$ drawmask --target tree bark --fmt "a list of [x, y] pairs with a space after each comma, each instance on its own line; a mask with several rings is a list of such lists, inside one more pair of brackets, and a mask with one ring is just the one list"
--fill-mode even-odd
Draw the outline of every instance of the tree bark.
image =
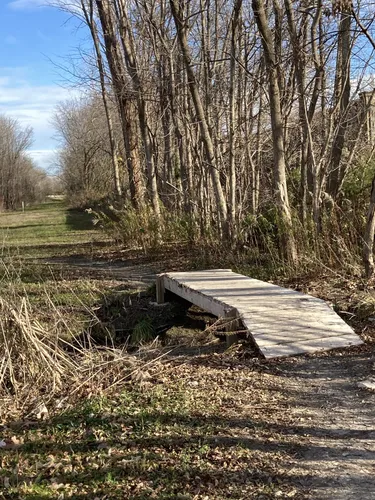
[[351, 23], [351, 17], [350, 13], [343, 11], [340, 18], [338, 39], [336, 75], [335, 87], [336, 103], [338, 110], [338, 116], [335, 122], [336, 129], [337, 129], [332, 148], [332, 152], [331, 156], [332, 160], [329, 166], [327, 184], [327, 191], [330, 196], [335, 199], [339, 192], [346, 172], [342, 164], [342, 156], [345, 143], [345, 134], [348, 127], [348, 110], [350, 95], [350, 69], [351, 47], [351, 35], [350, 31]]
[[88, 11], [84, 0], [81, 0], [81, 6], [86, 23], [89, 28], [93, 42], [95, 51], [98, 69], [101, 88], [101, 93], [106, 116], [111, 153], [111, 157], [113, 170], [113, 176], [116, 195], [120, 197], [122, 196], [122, 188], [119, 169], [118, 153], [114, 131], [107, 93], [105, 79], [105, 73], [100, 44], [94, 17], [93, 0], [90, 0], [89, 5], [89, 9]]
[[273, 145], [273, 171], [274, 185], [280, 225], [279, 229], [280, 235], [280, 246], [285, 258], [292, 264], [297, 264], [297, 254], [293, 231], [291, 213], [289, 203], [286, 176], [285, 149], [280, 90], [279, 88], [277, 67], [279, 62], [276, 58], [276, 51], [272, 39], [272, 33], [268, 25], [263, 0], [252, 0], [252, 6], [256, 22], [261, 35], [266, 65], [269, 81], [269, 93], [272, 133]]
[[220, 223], [223, 230], [224, 234], [228, 235], [228, 216], [227, 205], [220, 180], [220, 176], [218, 171], [212, 138], [210, 132], [207, 118], [205, 113], [192, 63], [192, 59], [187, 37], [187, 22], [184, 18], [182, 4], [181, 0], [170, 0], [172, 13], [175, 23], [177, 34], [188, 79], [188, 83], [195, 110], [199, 123], [202, 143], [204, 147], [207, 166], [212, 180]]
[[138, 63], [134, 47], [134, 43], [124, 0], [115, 0], [116, 10], [125, 62], [136, 95], [139, 123], [145, 154], [147, 169], [148, 181], [151, 203], [156, 217], [160, 218], [160, 207], [153, 148], [148, 120], [148, 113], [143, 86], [139, 71]]
[[237, 128], [235, 107], [236, 97], [235, 93], [236, 83], [236, 48], [238, 33], [238, 28], [242, 4], [242, 0], [236, 0], [233, 9], [231, 25], [231, 48], [229, 94], [229, 224], [232, 237], [235, 237], [236, 233], [236, 191], [237, 187], [236, 182], [236, 128]]
[[368, 209], [366, 226], [364, 238], [363, 257], [363, 261], [364, 263], [366, 276], [370, 279], [374, 273], [374, 261], [373, 252], [375, 229], [375, 175], [372, 181], [370, 200], [370, 204]]
[[129, 115], [129, 109], [130, 105], [126, 90], [127, 83], [126, 78], [126, 73], [121, 54], [118, 46], [111, 7], [106, 0], [96, 0], [97, 9], [102, 29], [104, 40], [106, 56], [112, 77], [112, 83], [119, 109], [126, 154], [126, 162], [128, 170], [130, 191], [132, 203], [135, 208], [141, 206], [144, 198], [144, 189], [139, 157], [137, 133], [133, 122], [135, 117]]

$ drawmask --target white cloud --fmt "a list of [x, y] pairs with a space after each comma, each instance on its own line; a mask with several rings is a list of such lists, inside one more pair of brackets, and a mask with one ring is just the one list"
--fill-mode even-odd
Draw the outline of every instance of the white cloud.
[[5, 77], [0, 77], [0, 87], [2, 87], [8, 85], [10, 81], [10, 78], [7, 76], [3, 76]]
[[18, 10], [33, 10], [38, 8], [51, 6], [54, 7], [59, 7], [72, 12], [81, 12], [79, 0], [12, 0], [7, 4], [11, 9]]
[[28, 73], [27, 68], [0, 68], [0, 113], [16, 119], [24, 126], [31, 126], [34, 132], [33, 155], [35, 162], [43, 168], [49, 167], [47, 158], [54, 149], [56, 142], [54, 139], [55, 132], [51, 123], [56, 106], [60, 102], [78, 96], [78, 91], [72, 91], [53, 84], [47, 85], [33, 85], [27, 78]]
[[34, 8], [46, 6], [50, 3], [49, 0], [13, 0], [7, 4], [7, 5], [13, 9], [22, 10], [27, 10], [34, 9]]
[[29, 157], [41, 168], [51, 174], [55, 174], [57, 170], [56, 159], [57, 154], [57, 150], [51, 149], [44, 149], [38, 150], [32, 149], [27, 152]]

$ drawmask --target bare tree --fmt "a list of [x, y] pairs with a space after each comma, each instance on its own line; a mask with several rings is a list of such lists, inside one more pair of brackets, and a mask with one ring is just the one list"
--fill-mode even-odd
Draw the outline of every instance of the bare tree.
[[131, 197], [133, 204], [136, 208], [142, 205], [144, 197], [144, 187], [140, 156], [138, 144], [137, 129], [134, 120], [134, 115], [135, 111], [133, 101], [134, 98], [131, 91], [131, 85], [128, 78], [122, 52], [118, 40], [116, 28], [116, 22], [112, 4], [106, 0], [96, 0], [96, 4], [104, 40], [105, 50], [106, 56], [112, 79], [112, 84], [118, 104], [119, 114], [120, 112], [126, 157], [126, 162], [128, 169]]
[[[359, 41], [375, 49], [371, 42], [373, 16], [370, 3], [364, 0], [355, 7], [345, 0], [328, 5], [319, 0], [312, 5], [304, 0], [251, 0], [190, 0], [77, 0], [93, 41], [94, 57], [90, 61], [97, 79], [93, 87], [102, 93], [109, 138], [104, 141], [112, 159], [111, 167], [98, 149], [90, 163], [91, 172], [97, 172], [95, 162], [112, 172], [112, 187], [117, 194], [121, 188], [125, 194], [128, 180], [133, 208], [140, 210], [145, 200], [152, 206], [160, 230], [164, 218], [172, 214], [178, 220], [187, 221], [196, 238], [228, 237], [231, 245], [249, 237], [255, 244], [265, 218], [269, 238], [278, 245], [285, 259], [294, 264], [297, 260], [294, 213], [307, 228], [316, 227], [304, 237], [317, 248], [320, 232], [326, 230], [330, 219], [322, 216], [341, 204], [347, 176], [360, 163], [371, 129], [375, 107], [371, 98], [364, 107], [365, 76], [369, 74], [372, 62], [369, 50], [360, 52]], [[121, 153], [127, 166], [127, 172], [121, 172]], [[116, 129], [121, 128], [120, 140]]]
[[180, 47], [188, 79], [189, 88], [194, 105], [196, 114], [199, 121], [201, 137], [204, 147], [206, 156], [205, 161], [212, 180], [219, 216], [224, 232], [228, 232], [227, 205], [221, 184], [214, 150], [214, 147], [202, 101], [199, 91], [196, 76], [193, 67], [192, 60], [187, 35], [187, 21], [184, 15], [184, 11], [183, 4], [178, 0], [171, 0], [171, 8], [177, 32]]
[[111, 155], [113, 170], [114, 182], [116, 194], [120, 197], [122, 196], [122, 188], [118, 158], [118, 148], [116, 143], [116, 139], [113, 127], [113, 120], [111, 114], [110, 104], [107, 89], [105, 70], [105, 67], [102, 55], [99, 37], [94, 14], [94, 7], [93, 0], [80, 0], [81, 6], [85, 21], [90, 31], [95, 51], [100, 82], [101, 93], [107, 122], [110, 145]]
[[74, 100], [59, 105], [55, 114], [54, 123], [60, 142], [59, 163], [67, 194], [77, 202], [84, 204], [94, 200], [99, 200], [106, 196], [111, 196], [114, 189], [114, 181], [111, 169], [112, 155], [109, 136], [106, 132], [106, 118], [104, 113], [102, 100], [97, 96], [90, 99]]
[[32, 143], [32, 136], [33, 132], [30, 127], [22, 128], [16, 120], [0, 115], [0, 189], [1, 203], [5, 209], [14, 209], [20, 205], [22, 194], [19, 190], [19, 187], [26, 178], [27, 173], [26, 171], [31, 165], [30, 161], [27, 157], [26, 152]]
[[273, 163], [274, 185], [280, 220], [281, 248], [285, 251], [285, 255], [290, 262], [295, 264], [297, 260], [297, 255], [293, 232], [286, 178], [285, 149], [284, 136], [284, 125], [282, 116], [279, 77], [277, 69], [281, 62], [277, 58], [277, 53], [280, 49], [280, 46], [275, 46], [271, 31], [268, 25], [265, 8], [263, 0], [253, 0], [252, 5], [256, 21], [261, 35], [267, 70], [269, 81], [269, 93], [271, 120], [273, 143]]

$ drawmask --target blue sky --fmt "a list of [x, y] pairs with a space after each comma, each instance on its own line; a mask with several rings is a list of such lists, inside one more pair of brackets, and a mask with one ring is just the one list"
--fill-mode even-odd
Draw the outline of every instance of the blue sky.
[[53, 162], [53, 153], [58, 147], [51, 121], [56, 104], [77, 94], [79, 90], [70, 88], [68, 83], [63, 79], [62, 70], [57, 68], [56, 64], [67, 64], [67, 58], [85, 38], [82, 30], [77, 30], [78, 22], [65, 13], [55, 8], [43, 5], [48, 0], [0, 0], [0, 114], [5, 114], [15, 118], [23, 125], [31, 125], [34, 130], [34, 142], [30, 150], [30, 154], [38, 165], [46, 169], [50, 168]]

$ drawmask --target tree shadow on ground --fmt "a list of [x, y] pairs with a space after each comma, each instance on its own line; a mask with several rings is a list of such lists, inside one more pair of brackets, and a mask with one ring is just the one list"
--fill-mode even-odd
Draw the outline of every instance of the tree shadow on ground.
[[[328, 481], [336, 486], [338, 493], [347, 487], [342, 478], [333, 478], [324, 472], [325, 468], [334, 467], [336, 460], [357, 460], [364, 469], [370, 467], [374, 459], [374, 453], [361, 449], [361, 442], [375, 440], [375, 434], [371, 429], [362, 431], [348, 427], [337, 429], [306, 423], [297, 424], [267, 419], [267, 414], [253, 419], [251, 406], [238, 417], [221, 414], [208, 414], [201, 410], [189, 413], [160, 407], [161, 403], [142, 393], [138, 393], [142, 400], [138, 408], [134, 408], [135, 398], [121, 402], [113, 401], [116, 414], [108, 414], [105, 409], [90, 402], [85, 408], [75, 408], [44, 422], [33, 422], [19, 426], [33, 437], [14, 450], [5, 450], [6, 454], [26, 458], [30, 461], [45, 461], [48, 456], [56, 457], [57, 463], [67, 457], [74, 463], [73, 470], [61, 467], [38, 470], [38, 483], [49, 488], [52, 481], [60, 486], [62, 491], [73, 486], [85, 491], [76, 491], [69, 497], [77, 500], [93, 498], [172, 499], [208, 498], [214, 500], [222, 498], [258, 499], [290, 498], [289, 493], [296, 499], [308, 498], [306, 488], [324, 491]], [[276, 364], [252, 363], [251, 370], [273, 374], [282, 381], [306, 372], [310, 363], [317, 361], [312, 357], [306, 356]], [[199, 310], [186, 320], [187, 304], [182, 302], [175, 322], [185, 320], [189, 326], [204, 326], [206, 321]], [[309, 474], [296, 472], [291, 465], [300, 459], [313, 464], [318, 458], [322, 468], [322, 474]], [[212, 356], [200, 356], [188, 351], [181, 356], [185, 363], [193, 365], [210, 365]], [[302, 401], [307, 413], [323, 402], [320, 398], [310, 398]], [[30, 473], [16, 477], [18, 482], [32, 483], [36, 476]], [[351, 363], [367, 362], [367, 357], [353, 352]], [[154, 297], [150, 291], [139, 302], [140, 310]], [[244, 365], [244, 360], [233, 358], [231, 366], [236, 369]], [[292, 399], [298, 396], [298, 390], [288, 389], [284, 395]], [[328, 374], [329, 359], [322, 358], [323, 373]], [[351, 483], [361, 485], [362, 475], [351, 476]], [[27, 500], [42, 498], [31, 492], [21, 497]], [[340, 353], [332, 353], [333, 366], [340, 357]], [[352, 440], [359, 440], [348, 452], [347, 443]], [[279, 407], [278, 412], [288, 412], [288, 408]], [[165, 310], [160, 315], [165, 320]], [[171, 360], [179, 356], [170, 355]]]
[[[278, 426], [265, 420], [259, 421], [243, 418], [235, 419], [218, 416], [192, 415], [154, 411], [131, 412], [124, 406], [124, 413], [120, 412], [115, 416], [101, 416], [98, 410], [88, 413], [80, 410], [64, 413], [44, 422], [32, 423], [34, 433], [44, 438], [26, 442], [15, 450], [4, 450], [6, 454], [35, 460], [53, 456], [56, 464], [68, 457], [74, 465], [65, 472], [62, 466], [42, 468], [38, 472], [38, 483], [47, 487], [53, 482], [62, 488], [77, 485], [81, 489], [87, 488], [87, 492], [74, 494], [68, 497], [78, 500], [100, 494], [107, 498], [158, 498], [181, 498], [192, 499], [196, 495], [213, 499], [226, 498], [230, 490], [230, 498], [289, 498], [288, 493], [297, 489], [299, 493], [292, 498], [303, 498], [306, 485], [315, 489], [324, 488], [327, 480], [324, 473], [320, 475], [298, 475], [286, 465], [301, 456], [321, 457], [322, 463], [328, 463], [347, 451], [345, 444], [337, 446], [328, 440], [326, 445], [312, 445], [304, 433], [292, 443], [285, 439], [295, 428], [291, 429], [287, 426]], [[18, 483], [32, 483], [36, 478], [32, 475], [17, 476]], [[41, 498], [30, 492], [22, 497], [28, 500]], [[321, 433], [324, 429], [309, 428], [311, 435]], [[233, 435], [240, 429], [247, 430], [246, 434]], [[372, 463], [373, 457], [370, 453], [364, 460]], [[73, 433], [62, 440], [65, 431]], [[98, 434], [106, 435], [103, 439], [94, 438]], [[76, 431], [80, 433], [80, 438], [73, 438]], [[355, 455], [359, 450], [352, 449], [351, 454]], [[360, 476], [351, 480], [362, 481]], [[53, 440], [47, 438], [52, 434]]]
[[[190, 413], [178, 410], [171, 411], [153, 397], [140, 393], [141, 405], [134, 407], [134, 398], [121, 403], [113, 401], [117, 414], [107, 414], [105, 409], [89, 401], [86, 408], [74, 408], [44, 422], [21, 423], [18, 435], [27, 434], [27, 439], [15, 450], [4, 450], [6, 455], [45, 463], [48, 456], [71, 461], [73, 469], [66, 470], [62, 467], [43, 467], [34, 473], [23, 473], [11, 481], [32, 482], [38, 478], [38, 483], [48, 488], [52, 481], [61, 485], [62, 491], [74, 485], [87, 491], [75, 492], [69, 497], [77, 500], [94, 498], [171, 499], [208, 498], [214, 500], [229, 498], [245, 499], [249, 498], [262, 499], [287, 498], [296, 489], [295, 499], [304, 498], [306, 487], [324, 490], [329, 479], [325, 474], [300, 474], [293, 471], [291, 464], [300, 458], [313, 462], [319, 457], [323, 469], [341, 456], [356, 457], [366, 467], [373, 462], [374, 455], [371, 451], [364, 453], [360, 443], [365, 440], [374, 441], [375, 435], [371, 430], [361, 431], [348, 427], [336, 429], [313, 423], [298, 424], [288, 421], [267, 419], [268, 400], [264, 404], [264, 416], [253, 419], [251, 401], [241, 402], [249, 407], [238, 417], [218, 413], [214, 415], [201, 409]], [[165, 306], [149, 305], [155, 302], [154, 289], [141, 292], [119, 288], [113, 296], [103, 298], [98, 313], [101, 322], [117, 326], [119, 333], [118, 344], [123, 345], [125, 338], [145, 316], [152, 314], [155, 331], [162, 335], [171, 328], [177, 328], [175, 340], [183, 338], [184, 330], [190, 332], [190, 336], [205, 336], [204, 331], [216, 318], [197, 310], [190, 310], [190, 304], [183, 301]], [[285, 407], [279, 406], [277, 412], [289, 414], [290, 402], [300, 397], [300, 387], [280, 383], [295, 378], [312, 379], [318, 364], [322, 377], [341, 379], [349, 374], [352, 366], [355, 377], [368, 365], [369, 357], [356, 351], [347, 350], [345, 375], [334, 368], [344, 361], [340, 352], [331, 352], [329, 357], [316, 358], [305, 356], [281, 362], [264, 363], [256, 358], [256, 354], [249, 346], [248, 355], [253, 359], [234, 357], [220, 367], [220, 357], [216, 368], [240, 370], [244, 367], [255, 372], [265, 372], [277, 378], [279, 385], [271, 387], [269, 394], [278, 391], [288, 398]], [[215, 356], [204, 356], [213, 353], [221, 354], [226, 348], [225, 342], [206, 346], [207, 337], [201, 344], [173, 348], [168, 359], [195, 366], [211, 366]], [[323, 395], [297, 402], [307, 413], [323, 403], [327, 396]], [[21, 497], [27, 500], [44, 498], [31, 491]], [[346, 440], [360, 440], [348, 452]], [[361, 482], [362, 475], [351, 476], [352, 483]], [[257, 383], [266, 383], [265, 378], [258, 378]], [[166, 344], [165, 351], [174, 346]], [[338, 484], [338, 488], [345, 488], [344, 484]]]
[[84, 230], [90, 230], [95, 229], [95, 223], [94, 225], [95, 218], [92, 212], [74, 209], [69, 209], [66, 213], [66, 225], [69, 229], [77, 231]]
[[[231, 431], [234, 422], [223, 418], [208, 418], [201, 415], [193, 417], [155, 412], [123, 417], [119, 420], [111, 418], [93, 418], [75, 415], [74, 422], [71, 415], [61, 416], [35, 426], [34, 432], [47, 436], [57, 428], [61, 434], [65, 428], [70, 430], [85, 428], [84, 437], [79, 440], [58, 441], [38, 440], [26, 443], [8, 454], [32, 458], [55, 457], [56, 463], [69, 455], [77, 466], [67, 472], [61, 467], [39, 470], [38, 483], [48, 485], [53, 481], [62, 486], [79, 485], [94, 489], [109, 498], [179, 498], [179, 494], [188, 494], [185, 498], [192, 499], [194, 495], [207, 493], [210, 498], [224, 498], [229, 487], [233, 492], [232, 498], [264, 498], [273, 498], [274, 489], [290, 490], [297, 479], [280, 473], [273, 467], [263, 463], [268, 454], [284, 455], [284, 461], [292, 451], [284, 443], [275, 441], [271, 443], [255, 437], [237, 437], [223, 434]], [[104, 442], [93, 439], [94, 434], [109, 429], [119, 437]], [[34, 475], [17, 476], [18, 483], [32, 483], [35, 479]], [[90, 493], [78, 494], [70, 498], [90, 498]], [[37, 498], [31, 493], [22, 497], [28, 499]], [[268, 428], [262, 423], [256, 425], [264, 431]], [[125, 428], [129, 429], [124, 437], [120, 430]], [[240, 497], [241, 491], [247, 493], [251, 496]], [[160, 494], [148, 495], [159, 490]]]

